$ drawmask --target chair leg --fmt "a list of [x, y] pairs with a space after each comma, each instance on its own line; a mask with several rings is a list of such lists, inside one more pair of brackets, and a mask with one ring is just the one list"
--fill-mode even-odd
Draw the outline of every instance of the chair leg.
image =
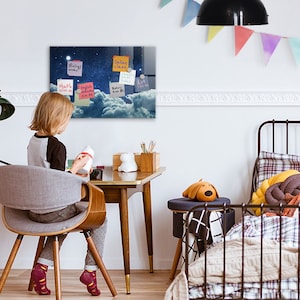
[[60, 266], [59, 247], [58, 236], [56, 236], [54, 237], [53, 246], [53, 251], [54, 269], [55, 286], [56, 294], [56, 300], [60, 300], [62, 299], [61, 286]]
[[182, 240], [183, 239], [179, 238], [177, 244], [176, 251], [174, 257], [170, 274], [170, 278], [172, 281], [175, 277], [175, 275], [179, 261], [181, 256], [182, 250]]
[[[38, 243], [36, 252], [33, 264], [33, 268], [34, 268], [41, 253], [44, 247], [45, 238], [47, 237], [44, 236], [40, 236]], [[33, 289], [33, 282], [30, 276], [30, 280], [28, 286], [28, 291], [32, 291]]]
[[88, 231], [85, 231], [84, 234], [88, 244], [88, 247], [94, 258], [102, 274], [111, 293], [114, 298], [117, 294], [117, 292], [109, 274], [105, 266], [101, 257], [98, 252], [94, 242]]
[[11, 269], [13, 263], [15, 259], [17, 253], [21, 244], [23, 237], [23, 235], [18, 234], [18, 235], [13, 246], [6, 264], [0, 279], [0, 293], [1, 293], [5, 284], [7, 278]]

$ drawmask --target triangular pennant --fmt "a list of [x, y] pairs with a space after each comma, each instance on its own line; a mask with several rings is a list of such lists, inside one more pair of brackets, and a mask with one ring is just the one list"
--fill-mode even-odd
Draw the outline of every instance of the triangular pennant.
[[182, 26], [185, 26], [192, 20], [197, 16], [200, 8], [200, 3], [196, 2], [192, 0], [188, 0], [186, 8], [184, 17], [182, 22]]
[[208, 29], [207, 41], [209, 42], [222, 30], [224, 26], [209, 26]]
[[246, 43], [253, 33], [254, 31], [250, 29], [248, 29], [244, 27], [239, 26], [235, 26], [235, 55], [237, 55]]
[[300, 65], [300, 38], [294, 37], [296, 38], [290, 38], [292, 37], [288, 38], [289, 44], [291, 48], [293, 55], [297, 65]]
[[161, 0], [160, 7], [164, 7], [166, 5], [173, 0]]
[[271, 34], [261, 33], [261, 35], [263, 46], [265, 58], [266, 65], [268, 63], [276, 48], [278, 44], [281, 39], [281, 36], [273, 35]]

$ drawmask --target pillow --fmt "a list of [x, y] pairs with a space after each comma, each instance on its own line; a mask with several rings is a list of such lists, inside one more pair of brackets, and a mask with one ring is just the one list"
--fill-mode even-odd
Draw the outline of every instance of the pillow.
[[253, 191], [257, 190], [265, 179], [271, 178], [273, 176], [279, 173], [289, 170], [296, 170], [300, 171], [300, 156], [288, 154], [275, 153], [271, 152], [261, 151], [255, 163], [254, 171], [253, 176]]

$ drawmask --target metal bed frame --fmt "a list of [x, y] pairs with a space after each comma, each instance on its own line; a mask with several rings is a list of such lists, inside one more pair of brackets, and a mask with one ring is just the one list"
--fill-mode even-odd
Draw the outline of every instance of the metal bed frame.
[[[271, 128], [272, 140], [272, 146], [271, 150], [269, 149], [272, 153], [276, 151], [276, 141], [279, 141], [278, 140], [275, 135], [277, 132], [277, 130], [284, 129], [285, 133], [285, 141], [280, 141], [284, 142], [285, 148], [285, 152], [286, 154], [290, 153], [289, 150], [289, 144], [290, 140], [289, 138], [289, 134], [291, 130], [291, 125], [299, 125], [300, 127], [300, 120], [276, 120], [272, 119], [274, 120], [269, 120], [264, 122], [259, 126], [257, 136], [257, 155], [259, 154], [262, 149], [263, 151], [262, 141], [264, 137], [263, 134], [263, 130], [269, 127]], [[295, 126], [292, 127], [295, 129]], [[283, 145], [282, 143], [280, 144]]]
[[[209, 211], [209, 207], [223, 211], [223, 214], [229, 209], [241, 210], [242, 216], [241, 220], [243, 229], [242, 236], [242, 253], [244, 253], [244, 219], [247, 214], [248, 216], [248, 209], [255, 208], [260, 208], [262, 211], [266, 208], [272, 208], [279, 209], [280, 227], [279, 229], [281, 237], [281, 230], [282, 228], [281, 223], [282, 213], [285, 207], [297, 209], [298, 217], [298, 223], [300, 228], [300, 205], [268, 205], [260, 204], [262, 205], [244, 204], [233, 204], [215, 205], [212, 203], [207, 203], [204, 207], [205, 213]], [[263, 280], [262, 278], [264, 266], [262, 261], [263, 243], [264, 238], [263, 233], [263, 214], [259, 217], [261, 220], [261, 234], [260, 238], [261, 248], [260, 271], [260, 279], [259, 283], [261, 287], [260, 295], [260, 299], [262, 299], [262, 288]], [[231, 299], [229, 298], [225, 298], [225, 287], [226, 279], [225, 275], [226, 269], [226, 251], [225, 253], [226, 242], [225, 238], [224, 238], [223, 247], [223, 255], [224, 259], [222, 280], [223, 286], [223, 296], [221, 299]], [[300, 233], [300, 229], [298, 232], [298, 280], [297, 284], [298, 290], [298, 300], [300, 299]], [[244, 300], [244, 264], [242, 265], [241, 284], [242, 287], [240, 292], [241, 296], [240, 298], [231, 298], [236, 299]], [[282, 266], [281, 260], [282, 246], [280, 242], [279, 247], [279, 262], [278, 281], [281, 282]], [[185, 230], [186, 236], [185, 253], [188, 253], [189, 241], [189, 235], [190, 231], [189, 226], [185, 226]], [[187, 214], [186, 217], [186, 224], [190, 219], [190, 215], [194, 213], [198, 209], [203, 207], [203, 205], [193, 207]], [[206, 250], [201, 254], [205, 256], [204, 257], [205, 265], [204, 282], [207, 283], [207, 252]], [[185, 273], [188, 281], [189, 275], [189, 270], [188, 257], [185, 257]], [[223, 227], [224, 236], [226, 236], [225, 230], [226, 226], [226, 218], [224, 218]], [[200, 300], [206, 299], [206, 284], [204, 284], [204, 298], [197, 298]], [[277, 299], [282, 299], [280, 295], [281, 295], [281, 286], [279, 283], [279, 291], [278, 289], [279, 298]], [[208, 250], [208, 245], [206, 240], [204, 240], [204, 248]], [[220, 297], [214, 299], [220, 299]], [[273, 299], [267, 299], [270, 300], [275, 300]]]
[[[279, 146], [281, 153], [289, 154], [291, 148], [295, 149], [298, 148], [290, 145], [298, 141], [291, 141], [291, 137], [294, 133], [296, 127], [299, 127], [299, 140], [298, 144], [300, 156], [300, 120], [270, 120], [262, 123], [259, 127], [257, 133], [257, 156], [263, 149], [267, 149], [264, 151], [276, 152]], [[259, 208], [262, 212], [266, 209], [276, 209], [279, 211], [280, 225], [280, 240], [281, 238], [281, 221], [284, 208], [296, 208], [298, 215], [298, 223], [300, 229], [300, 205], [287, 205], [283, 204], [275, 205], [270, 205], [264, 204], [256, 205], [248, 203], [215, 205], [212, 201], [203, 205], [203, 204], [195, 206], [186, 214], [185, 229], [185, 235], [186, 239], [185, 248], [186, 246], [185, 253], [188, 254], [190, 228], [188, 220], [190, 220], [191, 216], [197, 209], [202, 208], [208, 212], [211, 208], [223, 211], [223, 215], [229, 209], [240, 210], [242, 226], [243, 230], [242, 239], [244, 241], [244, 219], [246, 215], [249, 215], [249, 211], [253, 208]], [[297, 285], [298, 289], [298, 300], [300, 299], [300, 230], [298, 230], [298, 281]], [[224, 238], [223, 255], [224, 259], [222, 280], [223, 284], [223, 298], [215, 298], [218, 299], [225, 299], [225, 284], [226, 280], [225, 275], [225, 271], [226, 251], [225, 253], [226, 242]], [[204, 255], [205, 263], [204, 282], [206, 283], [207, 252], [208, 246], [206, 239], [204, 242], [204, 252], [200, 255]], [[231, 298], [234, 299], [244, 299], [244, 264], [242, 268], [240, 298]], [[260, 278], [260, 298], [262, 298], [262, 287], [263, 281], [262, 277], [263, 269], [262, 254], [261, 252], [260, 265], [260, 269], [261, 273]], [[281, 254], [282, 248], [280, 242], [279, 257], [280, 257], [279, 262], [278, 281], [281, 282], [281, 270], [282, 272]], [[187, 280], [189, 276], [189, 259], [186, 255], [184, 259], [185, 272]], [[264, 241], [263, 232], [263, 215], [261, 212], [261, 233], [260, 240], [262, 246]], [[226, 226], [226, 218], [224, 218], [223, 227], [224, 237], [226, 236], [225, 230]], [[281, 299], [281, 284], [279, 284], [278, 299]], [[206, 284], [204, 284], [204, 293], [205, 297], [200, 299], [206, 299]], [[253, 191], [253, 177], [252, 179], [251, 196]], [[244, 244], [243, 242], [242, 253], [244, 253]], [[266, 142], [270, 145], [266, 146]]]

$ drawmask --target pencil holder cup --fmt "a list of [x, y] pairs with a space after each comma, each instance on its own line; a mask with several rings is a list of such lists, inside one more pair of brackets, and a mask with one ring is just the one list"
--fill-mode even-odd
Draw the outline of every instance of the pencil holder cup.
[[140, 158], [140, 171], [143, 172], [153, 172], [159, 168], [160, 166], [160, 154], [156, 152], [151, 152], [153, 153], [141, 153]]

